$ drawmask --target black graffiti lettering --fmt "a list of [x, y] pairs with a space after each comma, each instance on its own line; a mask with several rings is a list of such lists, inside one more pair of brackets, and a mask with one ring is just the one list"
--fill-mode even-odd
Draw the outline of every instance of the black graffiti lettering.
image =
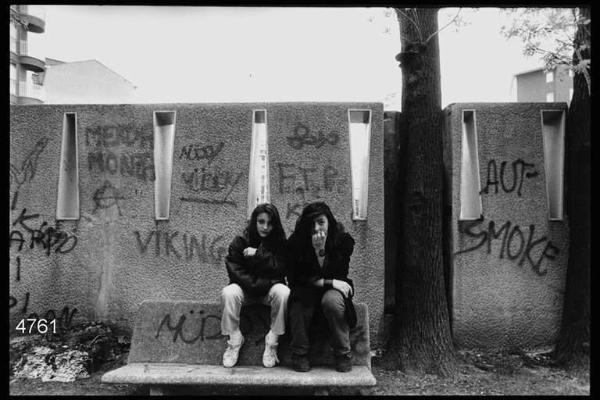
[[[140, 249], [140, 254], [145, 254], [149, 245], [153, 238], [155, 242], [155, 256], [160, 257], [164, 251], [165, 257], [174, 256], [178, 259], [185, 257], [185, 261], [191, 261], [196, 254], [200, 262], [218, 263], [222, 261], [226, 253], [226, 248], [219, 245], [223, 241], [223, 236], [217, 236], [211, 239], [207, 246], [207, 240], [208, 238], [206, 234], [201, 235], [199, 240], [195, 235], [187, 233], [182, 233], [181, 236], [179, 231], [168, 232], [161, 232], [155, 230], [146, 235], [145, 240], [142, 240], [140, 231], [133, 232]], [[179, 251], [183, 247], [183, 254]]]
[[[487, 242], [487, 253], [491, 255], [491, 242], [500, 237], [503, 231], [501, 248], [499, 254], [499, 258], [502, 259], [505, 251], [509, 259], [515, 261], [518, 259], [517, 265], [521, 267], [527, 262], [538, 275], [543, 275], [547, 273], [547, 268], [542, 270], [541, 266], [544, 259], [551, 261], [555, 260], [561, 250], [544, 236], [534, 240], [535, 234], [535, 225], [529, 225], [527, 235], [519, 225], [515, 225], [510, 229], [511, 225], [510, 221], [505, 222], [500, 229], [496, 232], [494, 221], [489, 221], [488, 231], [482, 230], [476, 233], [472, 229], [481, 224], [483, 220], [466, 222], [459, 221], [459, 234], [471, 238], [481, 238], [479, 242], [474, 245], [458, 251], [454, 253], [454, 256], [464, 253], [472, 252], [480, 248]], [[532, 251], [545, 242], [545, 246], [537, 261], [533, 260]]]
[[183, 181], [186, 186], [187, 190], [198, 193], [210, 193], [223, 194], [217, 198], [198, 198], [182, 197], [181, 200], [188, 202], [195, 202], [213, 204], [225, 204], [237, 206], [236, 203], [228, 199], [232, 192], [238, 185], [245, 173], [241, 172], [222, 171], [217, 168], [209, 170], [205, 168], [196, 168], [192, 171], [188, 172], [182, 172], [181, 176]]
[[17, 299], [14, 296], [10, 295], [9, 296], [9, 309], [11, 309], [17, 305], [18, 303]]
[[18, 224], [27, 231], [32, 232], [33, 230], [28, 226], [24, 223], [25, 221], [39, 217], [39, 214], [36, 214], [26, 215], [27, 209], [23, 208], [22, 212], [12, 224], [13, 227], [17, 225]]
[[28, 309], [30, 297], [30, 293], [28, 292], [26, 292], [25, 295], [25, 300], [23, 306], [21, 310], [21, 313], [26, 314]]
[[[515, 225], [508, 238], [508, 242], [506, 246], [506, 251], [509, 259], [513, 260], [517, 258], [521, 253], [525, 244], [525, 239], [518, 225]], [[518, 250], [515, 255], [511, 254], [511, 250], [514, 236], [518, 233], [520, 240]]]
[[215, 332], [209, 335], [208, 335], [204, 332], [204, 338], [208, 340], [214, 340], [223, 337], [221, 333], [220, 326], [220, 322], [221, 320], [219, 316], [213, 315], [209, 315], [202, 319], [203, 326], [202, 324], [203, 331], [204, 330], [205, 322], [212, 319], [216, 321], [212, 326], [215, 328]]
[[300, 123], [294, 129], [294, 133], [286, 138], [289, 145], [296, 150], [300, 150], [306, 145], [314, 145], [317, 149], [328, 143], [332, 145], [336, 145], [339, 139], [338, 133], [334, 131], [329, 132], [326, 136], [322, 131], [319, 131], [317, 136], [311, 134], [309, 127]]
[[463, 253], [467, 253], [478, 249], [484, 245], [488, 239], [488, 234], [486, 231], [474, 232], [471, 230], [483, 223], [483, 219], [478, 219], [480, 220], [471, 221], [463, 223], [459, 221], [459, 231], [460, 233], [470, 237], [477, 238], [481, 237], [481, 241], [477, 244], [473, 246], [466, 249], [460, 250], [454, 254], [457, 255]]
[[521, 159], [517, 159], [511, 163], [512, 177], [512, 183], [510, 187], [506, 184], [505, 174], [507, 165], [506, 161], [501, 162], [500, 171], [500, 176], [498, 179], [496, 160], [489, 160], [487, 167], [487, 179], [485, 187], [479, 192], [482, 193], [489, 194], [489, 186], [494, 186], [494, 193], [497, 194], [499, 183], [505, 193], [512, 193], [516, 190], [518, 196], [521, 197], [524, 178], [533, 178], [539, 175], [538, 170], [528, 171], [528, 169], [535, 168], [535, 165], [528, 163]]
[[16, 280], [19, 281], [20, 281], [21, 273], [21, 261], [20, 257], [17, 257], [16, 259], [17, 263], [17, 267]]
[[208, 160], [208, 164], [211, 164], [218, 154], [223, 150], [225, 143], [220, 141], [216, 147], [211, 145], [200, 146], [197, 144], [190, 144], [185, 146], [181, 148], [180, 157], [178, 158], [193, 161], [204, 160], [202, 159]]
[[[304, 187], [298, 187], [297, 190], [302, 188], [305, 191], [310, 191], [313, 186], [309, 176], [309, 172], [314, 172], [317, 170], [315, 167], [311, 168], [307, 168], [299, 167], [298, 168], [302, 174], [303, 179], [304, 183]], [[317, 186], [316, 190], [320, 189]]]
[[284, 169], [287, 168], [291, 168], [295, 167], [295, 164], [281, 163], [277, 163], [278, 171], [279, 193], [284, 193], [289, 190], [287, 186], [285, 184], [285, 180], [288, 179], [294, 179], [295, 181], [295, 175], [288, 175], [286, 174]]
[[171, 251], [175, 254], [177, 258], [181, 258], [181, 256], [177, 250], [175, 248], [172, 243], [173, 238], [179, 234], [179, 232], [173, 232], [172, 234], [166, 233], [165, 239], [166, 241], [166, 247], [165, 245], [166, 251], [166, 255], [170, 255]]
[[142, 242], [139, 231], [134, 231], [134, 235], [136, 236], [137, 242], [140, 248], [140, 252], [143, 254], [146, 253], [148, 245], [152, 238], [155, 233], [155, 231], [150, 232], [145, 242]]
[[96, 147], [103, 147], [108, 148], [123, 145], [130, 147], [151, 148], [153, 140], [153, 132], [152, 125], [138, 126], [131, 124], [118, 124], [103, 126], [87, 127], [85, 133], [86, 145]]
[[119, 215], [122, 215], [118, 201], [124, 199], [124, 196], [120, 192], [120, 190], [113, 185], [109, 180], [105, 180], [103, 184], [100, 188], [96, 190], [93, 196], [93, 200], [95, 205], [93, 212], [94, 213], [99, 209], [107, 209], [111, 207], [116, 206], [118, 210]]
[[11, 248], [13, 242], [17, 242], [18, 243], [18, 247], [17, 251], [21, 251], [25, 242], [25, 240], [22, 233], [18, 230], [14, 230], [10, 232], [9, 241], [9, 248]]
[[490, 221], [488, 228], [488, 236], [489, 240], [487, 241], [488, 245], [488, 254], [491, 254], [491, 248], [492, 240], [498, 238], [504, 230], [504, 236], [502, 242], [502, 246], [501, 250], [500, 257], [498, 257], [502, 259], [504, 254], [504, 247], [506, 243], [508, 233], [511, 224], [508, 220], [505, 224], [504, 223], [498, 232], [495, 231], [495, 221]]
[[[71, 236], [65, 235], [63, 240], [61, 244], [56, 248], [55, 252], [63, 254], [65, 253], [69, 253], [76, 247], [78, 240], [79, 239], [75, 236]], [[71, 246], [70, 247], [66, 247], [66, 245], [70, 242], [71, 242]]]
[[126, 177], [129, 176], [137, 178], [143, 181], [155, 181], [153, 160], [153, 156], [152, 152], [122, 154], [118, 156], [110, 150], [96, 150], [88, 153], [88, 167], [91, 172], [97, 170], [102, 173], [107, 172], [112, 175], [119, 174]]
[[[205, 331], [206, 321], [210, 319], [215, 319], [220, 322], [220, 317], [213, 315], [204, 316], [200, 322], [200, 328], [198, 334], [194, 337], [186, 338], [183, 333], [184, 325], [186, 321], [186, 315], [181, 315], [176, 325], [174, 327], [171, 323], [171, 315], [167, 314], [162, 319], [155, 334], [155, 339], [158, 339], [164, 327], [166, 326], [167, 330], [172, 333], [172, 340], [174, 344], [179, 337], [186, 344], [193, 344], [199, 340], [203, 341], [208, 340], [218, 339], [222, 337], [221, 333], [215, 334], [211, 334], [210, 336], [206, 336]], [[201, 310], [200, 313], [204, 313]]]

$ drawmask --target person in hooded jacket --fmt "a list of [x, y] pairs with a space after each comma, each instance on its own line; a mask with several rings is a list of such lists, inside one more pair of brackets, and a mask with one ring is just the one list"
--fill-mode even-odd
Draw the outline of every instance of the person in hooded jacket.
[[285, 234], [277, 208], [273, 204], [265, 203], [257, 206], [251, 214], [250, 220], [242, 235], [236, 236], [229, 246], [225, 261], [230, 283], [222, 291], [221, 296], [223, 307], [221, 322], [221, 334], [230, 336], [223, 357], [223, 366], [232, 367], [237, 363], [240, 349], [245, 341], [240, 329], [240, 313], [242, 305], [260, 303], [271, 306], [270, 330], [265, 337], [265, 348], [262, 361], [265, 367], [274, 367], [279, 361], [277, 356], [278, 338], [285, 333], [285, 323], [287, 316], [287, 302], [290, 291], [285, 282], [285, 262], [283, 256], [286, 241]]
[[343, 225], [337, 222], [327, 204], [323, 202], [314, 202], [305, 207], [297, 221], [294, 232], [288, 238], [288, 279], [291, 291], [289, 299], [289, 331], [291, 335], [290, 347], [292, 354], [292, 366], [296, 371], [305, 372], [311, 369], [309, 358], [311, 328], [325, 318], [335, 359], [335, 369], [340, 372], [349, 372], [352, 368], [352, 359], [349, 335], [350, 329], [356, 325], [356, 314], [352, 300], [354, 289], [352, 280], [348, 277], [350, 258], [353, 251], [355, 241], [349, 233], [345, 232]]

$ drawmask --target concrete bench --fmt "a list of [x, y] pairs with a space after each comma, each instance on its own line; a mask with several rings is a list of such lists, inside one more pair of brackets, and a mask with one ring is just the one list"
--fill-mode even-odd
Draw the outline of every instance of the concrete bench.
[[353, 362], [353, 370], [346, 373], [335, 372], [333, 355], [326, 336], [322, 333], [317, 335], [309, 355], [312, 368], [309, 372], [296, 372], [291, 367], [291, 356], [287, 334], [280, 338], [279, 353], [280, 364], [273, 368], [262, 367], [262, 355], [264, 348], [264, 338], [269, 328], [270, 315], [268, 306], [258, 305], [242, 307], [240, 328], [246, 340], [240, 352], [238, 363], [234, 368], [222, 367], [222, 355], [226, 346], [227, 337], [220, 335], [221, 306], [217, 304], [208, 304], [192, 301], [144, 301], [140, 306], [132, 338], [127, 365], [102, 375], [102, 383], [130, 383], [148, 385], [152, 394], [164, 394], [169, 387], [184, 385], [236, 386], [241, 385], [269, 387], [277, 386], [288, 387], [310, 387], [322, 394], [332, 387], [363, 387], [376, 385], [376, 381], [371, 372], [371, 361], [367, 306], [363, 303], [355, 304], [359, 324], [350, 333]]

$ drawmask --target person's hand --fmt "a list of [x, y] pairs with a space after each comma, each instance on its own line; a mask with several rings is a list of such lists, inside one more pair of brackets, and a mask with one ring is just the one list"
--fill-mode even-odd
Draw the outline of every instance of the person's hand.
[[255, 255], [257, 250], [257, 249], [252, 247], [248, 247], [243, 250], [243, 255], [246, 257], [251, 257]]
[[323, 250], [325, 248], [326, 236], [327, 236], [326, 232], [320, 231], [312, 235], [312, 244], [315, 251]]
[[343, 296], [347, 298], [351, 293], [352, 295], [352, 287], [346, 282], [341, 280], [333, 279], [332, 284], [333, 288], [339, 291], [343, 294]]

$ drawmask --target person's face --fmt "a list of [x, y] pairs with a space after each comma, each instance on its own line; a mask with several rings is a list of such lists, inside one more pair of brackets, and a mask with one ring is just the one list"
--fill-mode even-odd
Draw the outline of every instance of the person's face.
[[313, 219], [313, 233], [322, 232], [328, 233], [328, 225], [329, 223], [327, 217], [323, 214], [321, 214]]
[[272, 231], [273, 227], [271, 222], [271, 218], [269, 214], [265, 212], [261, 212], [263, 213], [258, 214], [256, 222], [257, 226], [257, 230], [260, 237], [263, 238], [267, 237]]

